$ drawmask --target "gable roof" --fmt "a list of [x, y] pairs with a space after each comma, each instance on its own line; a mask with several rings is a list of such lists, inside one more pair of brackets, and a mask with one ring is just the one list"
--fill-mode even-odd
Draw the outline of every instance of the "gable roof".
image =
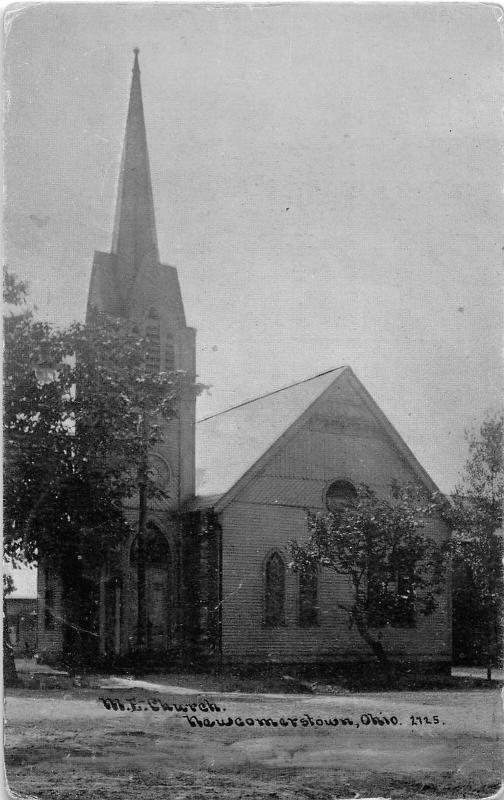
[[190, 507], [195, 508], [214, 507], [218, 511], [225, 507], [261, 468], [286, 439], [296, 433], [306, 421], [312, 408], [345, 373], [351, 385], [385, 432], [392, 446], [422, 484], [431, 492], [440, 494], [438, 488], [399, 434], [349, 367], [343, 366], [267, 394], [196, 422], [196, 496]]
[[196, 422], [196, 493], [200, 500], [199, 505], [210, 505], [231, 489], [311, 406], [348, 367], [340, 367], [267, 394]]

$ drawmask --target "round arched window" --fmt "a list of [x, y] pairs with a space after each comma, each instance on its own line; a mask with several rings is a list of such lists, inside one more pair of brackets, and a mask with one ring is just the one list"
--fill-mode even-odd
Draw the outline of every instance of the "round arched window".
[[[155, 523], [148, 521], [144, 542], [145, 562], [147, 566], [152, 565], [162, 566], [169, 562], [170, 554], [170, 548], [165, 538]], [[138, 537], [135, 537], [132, 543], [130, 553], [130, 563], [135, 566], [137, 562], [138, 546]]]
[[331, 483], [327, 490], [325, 500], [327, 509], [332, 513], [335, 514], [341, 513], [345, 507], [356, 499], [357, 495], [356, 489], [349, 481], [343, 480], [338, 480]]

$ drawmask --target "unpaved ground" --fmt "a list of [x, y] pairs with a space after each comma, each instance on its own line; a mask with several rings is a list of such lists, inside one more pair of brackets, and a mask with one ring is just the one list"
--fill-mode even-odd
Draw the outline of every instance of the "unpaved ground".
[[[502, 731], [502, 706], [498, 691], [436, 692], [411, 692], [323, 697], [319, 696], [215, 695], [208, 698], [219, 710], [204, 706], [194, 711], [163, 710], [156, 701], [149, 711], [148, 698], [169, 704], [199, 702], [193, 694], [152, 692], [148, 685], [129, 689], [76, 690], [47, 693], [24, 690], [12, 691], [7, 699], [6, 759], [10, 786], [16, 791], [57, 800], [87, 800], [93, 798], [164, 800], [245, 800], [263, 798], [330, 800], [338, 797], [373, 796], [468, 798], [493, 794], [501, 783], [503, 762]], [[366, 725], [364, 714], [397, 718], [397, 725]], [[106, 710], [99, 696], [120, 698], [126, 710]], [[325, 719], [352, 719], [353, 725], [326, 726]], [[235, 724], [223, 727], [210, 723], [231, 718]], [[276, 720], [277, 727], [267, 724], [258, 720]], [[129, 698], [135, 698], [135, 710], [131, 710]]]

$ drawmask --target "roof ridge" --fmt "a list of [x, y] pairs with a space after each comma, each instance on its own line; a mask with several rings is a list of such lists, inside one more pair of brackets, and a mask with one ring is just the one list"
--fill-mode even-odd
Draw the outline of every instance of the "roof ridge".
[[306, 383], [331, 373], [349, 367], [345, 364], [322, 372], [307, 378], [297, 381], [293, 383], [250, 399], [220, 411], [197, 420], [196, 419], [196, 424], [206, 421], [225, 414], [229, 412], [257, 401], [287, 390], [299, 385]]

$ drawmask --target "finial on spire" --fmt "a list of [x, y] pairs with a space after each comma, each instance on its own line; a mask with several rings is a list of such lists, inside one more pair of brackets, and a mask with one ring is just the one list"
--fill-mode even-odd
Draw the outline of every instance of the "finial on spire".
[[138, 59], [139, 49], [138, 47], [135, 47], [133, 51], [135, 56], [134, 61], [133, 70], [131, 71], [135, 72], [140, 72]]
[[134, 54], [136, 55], [140, 54], [138, 53], [140, 52], [138, 47], [135, 47], [133, 50]]

